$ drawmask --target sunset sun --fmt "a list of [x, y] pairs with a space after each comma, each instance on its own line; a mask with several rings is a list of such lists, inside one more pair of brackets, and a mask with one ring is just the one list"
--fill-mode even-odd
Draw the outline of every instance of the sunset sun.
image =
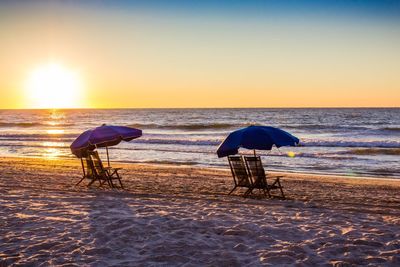
[[77, 72], [71, 70], [57, 64], [51, 63], [52, 64], [43, 65], [33, 70], [29, 75], [26, 86], [28, 101], [31, 106], [35, 108], [70, 108], [79, 107], [82, 90], [81, 80]]

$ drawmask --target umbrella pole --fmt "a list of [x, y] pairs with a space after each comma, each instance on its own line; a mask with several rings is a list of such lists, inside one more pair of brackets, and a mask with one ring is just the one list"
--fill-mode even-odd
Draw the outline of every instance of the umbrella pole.
[[106, 147], [107, 157], [108, 167], [110, 167], [109, 154], [107, 145]]
[[253, 153], [254, 151], [254, 157], [256, 157], [256, 150], [254, 148]]

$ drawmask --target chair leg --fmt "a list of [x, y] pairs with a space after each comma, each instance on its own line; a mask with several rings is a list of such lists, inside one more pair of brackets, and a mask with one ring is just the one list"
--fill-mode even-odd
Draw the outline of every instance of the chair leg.
[[246, 197], [251, 194], [254, 188], [252, 187], [250, 187], [244, 194], [243, 196]]
[[93, 178], [87, 186], [89, 187], [91, 185], [97, 180], [99, 179]]
[[271, 198], [272, 197], [270, 193], [270, 189], [269, 188], [265, 188], [267, 189], [263, 189], [267, 192], [268, 197]]
[[121, 178], [118, 173], [117, 171], [115, 172], [120, 185], [120, 188], [123, 189], [124, 189], [121, 179]]
[[283, 199], [285, 199], [285, 197], [282, 186], [281, 185], [280, 181], [278, 178], [278, 183], [281, 194]]
[[107, 181], [108, 183], [111, 188], [115, 188], [115, 187], [110, 176], [109, 178], [108, 176]]
[[229, 195], [237, 188], [236, 184], [234, 187], [228, 194]]
[[103, 174], [104, 181], [103, 184], [107, 182], [107, 183], [110, 188], [114, 188], [115, 187], [113, 183], [112, 184], [112, 180], [111, 176], [108, 171], [105, 171]]
[[80, 181], [79, 182], [75, 184], [75, 186], [79, 185], [86, 177], [82, 177]]
[[117, 171], [115, 170], [114, 172], [106, 171], [107, 179], [108, 177], [107, 181], [110, 187], [113, 188], [118, 188], [118, 186], [113, 183], [113, 177], [115, 173], [116, 177], [115, 179], [117, 179], [122, 189], [123, 187], [123, 186], [119, 175]]
[[104, 180], [98, 179], [99, 181], [99, 187], [102, 187], [106, 181]]
[[111, 185], [108, 177], [102, 177], [100, 178], [102, 179], [98, 178], [100, 185], [99, 183], [99, 187], [102, 187], [107, 183], [108, 186], [112, 187]]
[[269, 197], [270, 199], [270, 195], [268, 189], [264, 188], [262, 190], [264, 194], [265, 197]]

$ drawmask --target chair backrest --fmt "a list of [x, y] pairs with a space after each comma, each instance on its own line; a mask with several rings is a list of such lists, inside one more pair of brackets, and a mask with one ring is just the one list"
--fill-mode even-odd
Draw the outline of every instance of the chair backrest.
[[93, 178], [94, 172], [94, 166], [91, 158], [90, 155], [88, 155], [84, 158], [81, 158], [82, 169], [83, 171], [83, 176], [86, 178]]
[[262, 187], [267, 186], [265, 171], [262, 164], [260, 156], [245, 156], [244, 158], [247, 170], [248, 173], [251, 178], [252, 182], [255, 187], [264, 188]]
[[88, 152], [93, 164], [94, 170], [95, 171], [97, 175], [101, 175], [105, 173], [105, 170], [101, 160], [97, 151], [91, 151], [89, 152]]
[[236, 186], [241, 187], [249, 187], [252, 185], [248, 173], [247, 173], [245, 164], [242, 157], [240, 156], [228, 156], [228, 159], [234, 181]]

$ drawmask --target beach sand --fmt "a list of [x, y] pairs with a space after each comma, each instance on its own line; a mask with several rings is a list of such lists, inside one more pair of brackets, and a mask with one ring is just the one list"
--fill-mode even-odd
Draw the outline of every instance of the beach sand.
[[233, 184], [229, 170], [209, 169], [205, 168], [136, 164], [115, 164], [124, 168], [121, 172], [126, 190], [121, 190], [73, 185], [82, 177], [79, 160], [11, 158], [0, 158], [0, 265], [52, 265], [131, 266], [156, 265], [169, 266], [184, 265], [235, 266], [252, 265], [341, 266], [363, 265], [380, 266], [400, 266], [400, 181], [385, 179], [363, 179], [352, 177], [300, 174], [286, 174], [282, 180], [287, 200], [250, 198], [243, 199], [241, 189], [231, 195], [227, 195]]

